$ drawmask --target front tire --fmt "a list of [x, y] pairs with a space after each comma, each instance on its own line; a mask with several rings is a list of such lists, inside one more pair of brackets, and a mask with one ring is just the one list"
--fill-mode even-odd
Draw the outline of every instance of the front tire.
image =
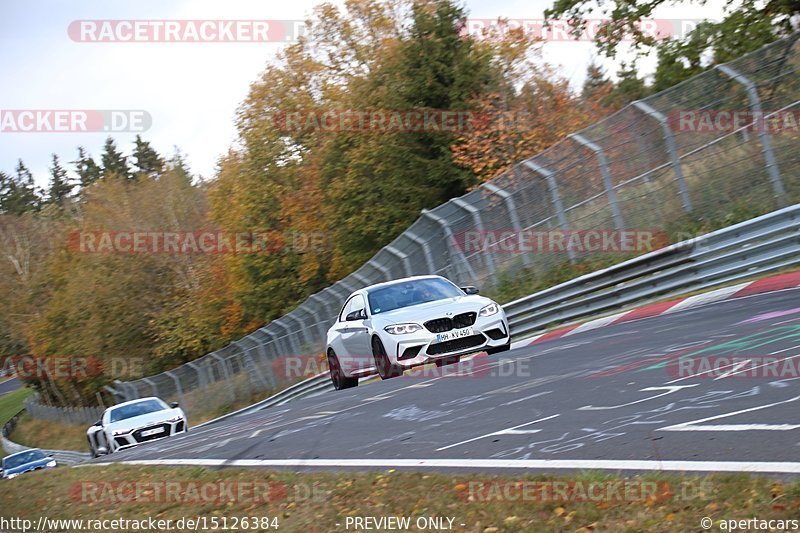
[[331, 349], [328, 353], [328, 362], [331, 379], [333, 385], [336, 390], [342, 390], [355, 387], [358, 385], [358, 377], [349, 377], [345, 376], [335, 352]]
[[383, 380], [401, 376], [403, 373], [403, 367], [390, 362], [384, 346], [378, 337], [373, 337], [372, 344], [373, 355], [377, 371], [379, 375]]
[[488, 348], [486, 351], [489, 355], [498, 353], [510, 350], [511, 346], [510, 340], [507, 344], [495, 347]]

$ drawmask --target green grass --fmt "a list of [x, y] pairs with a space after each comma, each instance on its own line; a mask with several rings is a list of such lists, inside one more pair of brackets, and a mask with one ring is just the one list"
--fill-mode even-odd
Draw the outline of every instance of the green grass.
[[[23, 402], [26, 397], [32, 393], [31, 389], [22, 388], [15, 391], [0, 396], [0, 428], [4, 425], [15, 415], [23, 409]], [[0, 457], [7, 455], [4, 450], [0, 446]]]
[[[653, 532], [700, 531], [700, 518], [711, 517], [718, 532], [720, 519], [790, 519], [800, 517], [800, 480], [784, 481], [746, 474], [698, 476], [654, 473], [639, 477], [619, 477], [607, 472], [581, 472], [569, 475], [503, 475], [400, 472], [389, 470], [366, 472], [324, 472], [302, 473], [264, 469], [114, 466], [67, 468], [34, 472], [13, 480], [13, 491], [0, 486], [0, 504], [3, 514], [36, 521], [40, 515], [52, 519], [159, 518], [176, 520], [188, 516], [227, 518], [249, 516], [276, 517], [281, 531], [342, 531], [348, 517], [382, 516], [421, 517], [451, 517], [456, 531], [483, 533], [529, 531], [644, 531]], [[257, 500], [248, 490], [218, 502], [214, 496], [202, 498], [202, 486], [257, 483], [267, 488]], [[163, 488], [166, 483], [180, 483], [184, 490], [167, 499]], [[613, 487], [616, 483], [635, 490], [588, 492], [587, 487]], [[134, 492], [119, 493], [114, 487], [132, 487], [135, 482], [141, 499], [133, 498]], [[557, 483], [571, 487], [568, 492], [551, 490]], [[535, 488], [523, 493], [521, 486]], [[550, 487], [550, 491], [535, 490]]]

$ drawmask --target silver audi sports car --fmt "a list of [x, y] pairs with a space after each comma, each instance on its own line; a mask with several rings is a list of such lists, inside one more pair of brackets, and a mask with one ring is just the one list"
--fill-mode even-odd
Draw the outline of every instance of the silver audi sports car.
[[357, 386], [359, 377], [376, 372], [384, 379], [400, 376], [405, 369], [432, 362], [442, 365], [458, 362], [461, 356], [479, 351], [498, 352], [510, 349], [510, 332], [507, 319], [502, 307], [492, 300], [478, 295], [478, 289], [474, 287], [459, 287], [443, 277], [430, 275], [406, 278], [370, 286], [354, 292], [348, 297], [335, 323], [327, 332], [327, 357], [332, 381], [337, 390]]
[[106, 409], [101, 419], [88, 429], [87, 434], [91, 455], [95, 457], [135, 446], [139, 444], [185, 432], [187, 428], [186, 416], [174, 401], [170, 406], [157, 397], [147, 397], [118, 404]]

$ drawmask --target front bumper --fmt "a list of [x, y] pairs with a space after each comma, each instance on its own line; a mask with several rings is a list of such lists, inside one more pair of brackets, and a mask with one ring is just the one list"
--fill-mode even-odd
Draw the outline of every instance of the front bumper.
[[[146, 442], [150, 442], [185, 432], [187, 426], [185, 418], [174, 422], [166, 421], [128, 430], [124, 433], [112, 435], [112, 450], [117, 451], [133, 447]], [[146, 435], [143, 434], [160, 429], [162, 431]]]
[[390, 342], [384, 342], [387, 352], [392, 362], [407, 368], [425, 364], [440, 359], [464, 355], [481, 351], [491, 348], [506, 345], [510, 342], [510, 331], [507, 319], [504, 313], [500, 312], [495, 315], [487, 317], [478, 317], [473, 325], [473, 335], [453, 340], [442, 342], [437, 342], [437, 334], [424, 329], [412, 334], [400, 335], [393, 335], [386, 333], [381, 337]]

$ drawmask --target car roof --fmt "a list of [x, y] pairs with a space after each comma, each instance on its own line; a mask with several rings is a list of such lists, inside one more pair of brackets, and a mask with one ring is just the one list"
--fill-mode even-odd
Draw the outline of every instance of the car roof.
[[24, 450], [17, 452], [13, 454], [8, 455], [2, 458], [3, 460], [27, 453], [33, 451], [38, 451], [44, 453], [42, 449], [36, 448], [32, 448]]
[[425, 279], [442, 279], [449, 281], [445, 278], [441, 276], [437, 275], [421, 275], [409, 277], [396, 279], [371, 285], [358, 290], [352, 294], [360, 293], [364, 293], [380, 288], [391, 285], [398, 284], [404, 282], [420, 280]]
[[146, 401], [153, 400], [162, 401], [160, 402], [165, 403], [160, 398], [156, 397], [145, 397], [116, 404], [108, 408], [107, 411], [120, 407], [134, 404]]

